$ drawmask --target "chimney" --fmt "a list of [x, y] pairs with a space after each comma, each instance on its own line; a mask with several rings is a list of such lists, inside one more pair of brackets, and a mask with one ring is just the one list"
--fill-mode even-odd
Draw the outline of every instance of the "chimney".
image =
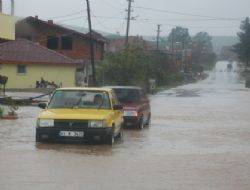
[[2, 0], [0, 0], [0, 13], [2, 13]]
[[14, 4], [14, 0], [11, 0], [11, 15], [14, 16], [15, 12], [14, 14], [14, 9], [15, 5]]
[[53, 20], [48, 20], [48, 24], [53, 24]]

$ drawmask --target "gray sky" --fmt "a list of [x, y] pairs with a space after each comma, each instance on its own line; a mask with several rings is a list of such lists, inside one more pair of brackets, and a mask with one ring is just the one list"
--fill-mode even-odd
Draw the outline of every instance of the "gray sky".
[[[131, 22], [131, 26], [130, 35], [156, 35], [157, 24], [162, 24], [162, 29], [161, 36], [166, 36], [175, 25], [186, 26], [192, 35], [200, 31], [206, 31], [210, 33], [210, 35], [235, 35], [239, 29], [240, 20], [244, 17], [250, 16], [250, 0], [152, 0], [134, 0], [132, 16], [136, 17], [136, 20]], [[55, 22], [79, 26], [87, 27], [86, 12], [86, 5], [85, 0], [15, 0], [16, 6], [16, 16], [21, 16], [21, 17], [38, 15], [42, 19], [54, 18]], [[93, 28], [107, 32], [114, 33], [118, 32], [122, 35], [124, 35], [126, 26], [125, 17], [126, 17], [127, 1], [125, 0], [90, 0], [93, 17]], [[9, 0], [3, 0], [4, 11], [7, 13], [10, 7]], [[221, 20], [221, 18], [233, 18], [230, 20]], [[197, 16], [191, 16], [190, 14], [195, 15]]]

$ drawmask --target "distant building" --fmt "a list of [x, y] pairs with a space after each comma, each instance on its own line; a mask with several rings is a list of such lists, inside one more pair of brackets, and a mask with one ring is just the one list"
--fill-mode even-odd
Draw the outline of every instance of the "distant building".
[[[84, 34], [74, 30], [65, 27], [54, 23], [53, 20], [44, 21], [39, 19], [37, 15], [36, 17], [28, 17], [16, 23], [16, 38], [22, 38], [38, 43], [40, 45], [64, 55], [82, 63], [82, 65], [86, 66], [77, 68], [76, 79], [77, 77], [77, 86], [84, 86], [88, 84], [92, 77], [91, 77], [90, 54], [90, 34]], [[97, 63], [103, 59], [106, 40], [102, 35], [96, 32], [93, 32], [94, 45], [95, 55], [95, 62]]]
[[75, 81], [76, 74], [76, 70], [80, 64], [75, 60], [67, 57], [53, 50], [50, 50], [38, 44], [28, 40], [24, 39], [18, 39], [14, 41], [5, 42], [0, 44], [0, 75], [4, 75], [8, 77], [8, 82], [6, 87], [10, 89], [16, 88], [20, 89], [31, 88], [35, 88], [37, 84], [37, 81], [41, 81], [41, 79], [57, 85], [64, 86], [76, 86], [76, 79]]
[[[110, 39], [108, 44], [107, 45], [107, 52], [109, 52], [113, 53], [118, 52], [124, 49], [125, 41], [125, 37], [117, 37], [119, 38]], [[128, 40], [128, 43], [131, 45], [138, 46], [146, 50], [153, 50], [154, 48], [154, 46], [149, 42], [143, 39], [142, 37], [138, 36], [130, 36]]]

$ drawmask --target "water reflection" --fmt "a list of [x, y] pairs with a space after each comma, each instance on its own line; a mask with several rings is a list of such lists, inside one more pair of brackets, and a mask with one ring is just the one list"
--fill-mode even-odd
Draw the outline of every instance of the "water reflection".
[[114, 151], [113, 147], [108, 145], [98, 144], [100, 143], [90, 144], [69, 144], [64, 143], [60, 144], [50, 143], [36, 143], [36, 145], [35, 145], [37, 150], [51, 150], [59, 152], [70, 153], [78, 154], [82, 154], [92, 156], [90, 155], [99, 156], [112, 156]]

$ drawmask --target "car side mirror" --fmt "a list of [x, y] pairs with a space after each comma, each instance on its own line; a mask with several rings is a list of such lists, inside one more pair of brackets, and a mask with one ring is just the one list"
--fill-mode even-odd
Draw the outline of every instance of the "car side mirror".
[[40, 103], [39, 102], [38, 107], [42, 109], [46, 109], [47, 105], [46, 103]]
[[123, 106], [121, 105], [114, 105], [113, 108], [113, 110], [122, 110], [123, 108]]

